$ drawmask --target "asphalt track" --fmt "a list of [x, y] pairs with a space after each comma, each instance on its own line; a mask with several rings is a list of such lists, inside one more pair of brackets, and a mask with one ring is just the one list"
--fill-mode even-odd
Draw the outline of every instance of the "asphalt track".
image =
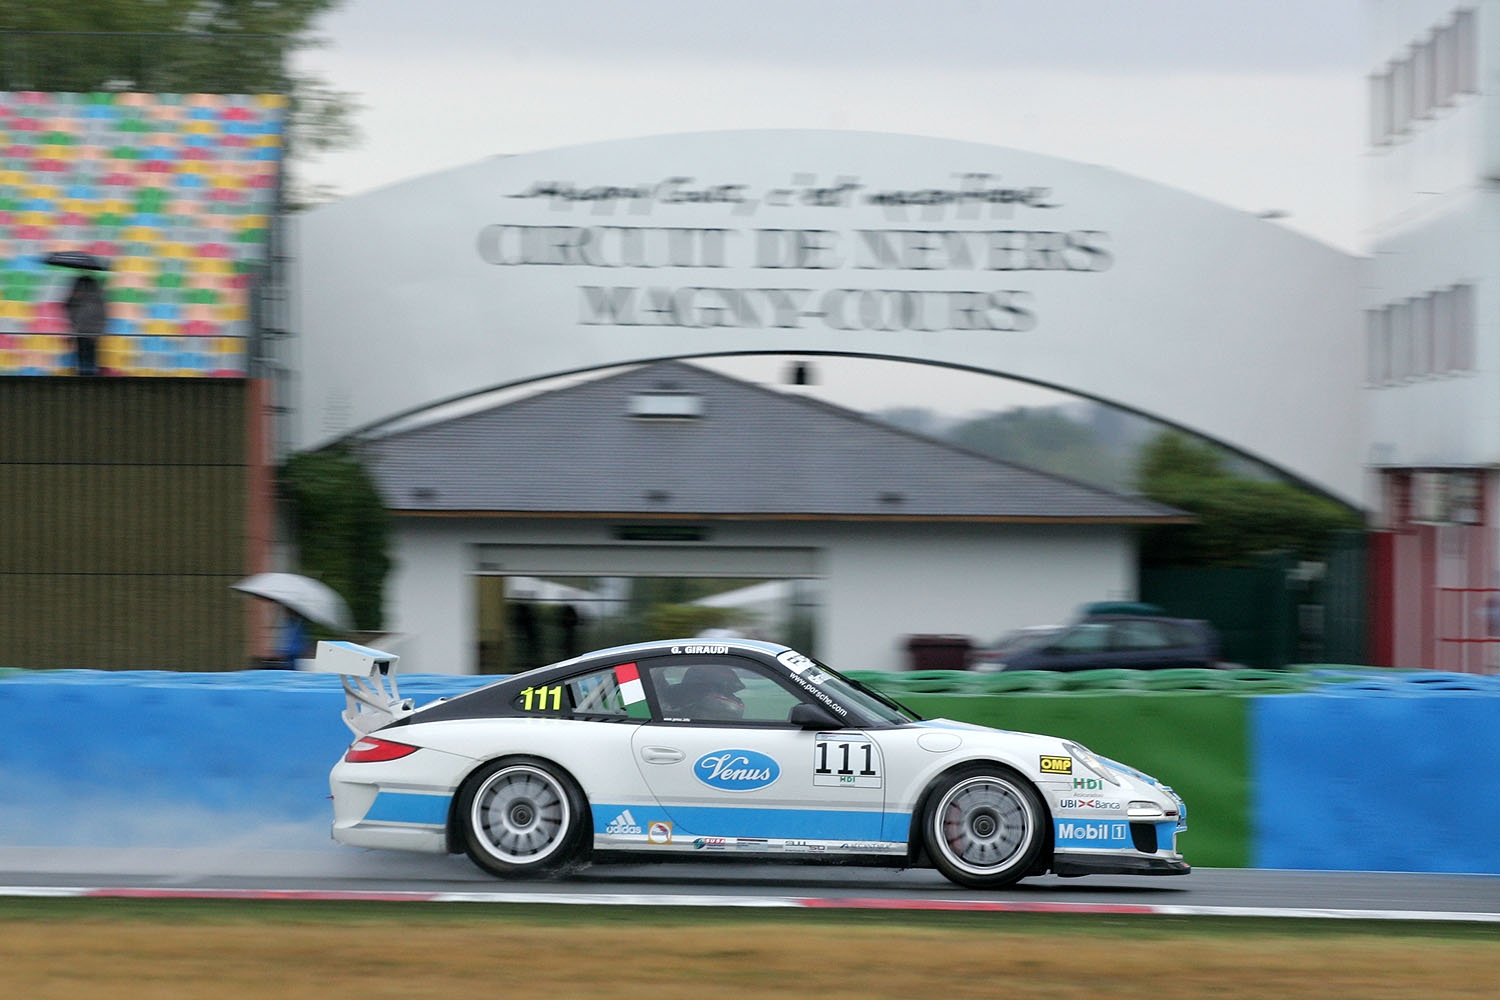
[[463, 858], [337, 848], [301, 851], [197, 849], [10, 848], [0, 848], [0, 896], [383, 900], [387, 901], [834, 908], [1430, 920], [1500, 922], [1500, 876], [1205, 869], [1177, 877], [1036, 877], [1004, 890], [978, 891], [955, 887], [933, 871], [732, 861], [728, 858], [671, 863], [597, 864], [544, 880], [507, 882], [490, 878]]

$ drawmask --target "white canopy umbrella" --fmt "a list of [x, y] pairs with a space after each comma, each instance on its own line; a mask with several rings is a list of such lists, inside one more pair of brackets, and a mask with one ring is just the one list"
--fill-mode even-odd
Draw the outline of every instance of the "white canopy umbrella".
[[232, 585], [232, 589], [273, 601], [310, 620], [346, 632], [352, 628], [352, 618], [345, 602], [333, 589], [313, 578], [291, 573], [270, 572], [250, 576]]

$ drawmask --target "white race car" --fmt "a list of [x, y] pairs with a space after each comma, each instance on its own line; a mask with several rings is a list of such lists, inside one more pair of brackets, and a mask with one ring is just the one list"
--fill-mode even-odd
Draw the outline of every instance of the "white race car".
[[345, 674], [346, 722], [357, 736], [331, 774], [335, 840], [361, 847], [467, 854], [478, 866], [498, 876], [524, 876], [617, 851], [640, 857], [863, 861], [891, 867], [932, 866], [960, 885], [991, 888], [1043, 873], [1175, 875], [1189, 872], [1175, 841], [1185, 828], [1185, 806], [1167, 785], [1064, 739], [926, 719], [785, 645], [743, 640], [681, 639], [607, 649], [516, 675], [418, 708], [396, 691], [393, 656], [349, 643], [321, 643], [315, 669]]

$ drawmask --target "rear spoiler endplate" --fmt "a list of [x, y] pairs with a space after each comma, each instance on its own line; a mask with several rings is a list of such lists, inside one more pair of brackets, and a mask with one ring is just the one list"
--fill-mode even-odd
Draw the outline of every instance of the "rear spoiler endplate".
[[398, 655], [346, 641], [318, 641], [311, 672], [340, 674], [346, 697], [346, 707], [341, 717], [356, 737], [362, 737], [414, 711], [414, 701], [400, 697], [395, 676]]

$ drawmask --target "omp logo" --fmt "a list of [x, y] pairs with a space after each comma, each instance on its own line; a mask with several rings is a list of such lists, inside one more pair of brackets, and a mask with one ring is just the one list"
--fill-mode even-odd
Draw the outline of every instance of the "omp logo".
[[606, 827], [604, 833], [609, 834], [634, 834], [638, 835], [642, 833], [642, 829], [637, 823], [628, 809], [618, 814]]
[[772, 758], [757, 751], [745, 749], [730, 749], [711, 752], [700, 757], [694, 764], [694, 772], [698, 780], [711, 787], [732, 791], [748, 791], [765, 787], [775, 782], [779, 776], [780, 770], [779, 764]]
[[1121, 823], [1091, 822], [1068, 822], [1064, 821], [1057, 824], [1057, 839], [1065, 841], [1121, 841], [1127, 838], [1127, 824]]
[[1044, 774], [1072, 774], [1072, 758], [1064, 756], [1040, 756], [1039, 770]]

